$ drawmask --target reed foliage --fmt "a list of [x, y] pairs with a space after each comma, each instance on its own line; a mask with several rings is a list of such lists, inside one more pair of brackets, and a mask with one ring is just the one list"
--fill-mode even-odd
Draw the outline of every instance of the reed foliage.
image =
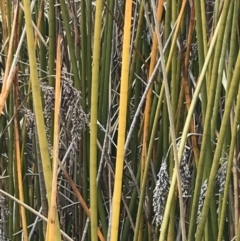
[[1, 0], [0, 6], [0, 240], [28, 241], [93, 240], [176, 241], [240, 240], [239, 209], [239, 176], [240, 64], [240, 4], [238, 0], [164, 0], [126, 0], [122, 1], [106, 0], [44, 0]]

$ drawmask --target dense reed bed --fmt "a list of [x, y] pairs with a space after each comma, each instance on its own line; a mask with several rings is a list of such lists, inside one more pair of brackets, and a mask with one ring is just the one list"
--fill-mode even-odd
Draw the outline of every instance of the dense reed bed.
[[0, 6], [0, 187], [0, 240], [28, 241], [88, 240], [135, 241], [156, 240], [163, 241], [188, 240], [205, 241], [240, 240], [239, 211], [239, 170], [240, 136], [239, 132], [240, 94], [239, 84], [240, 76], [240, 4], [238, 0], [125, 0], [121, 1], [105, 0], [21, 0], [2, 0]]

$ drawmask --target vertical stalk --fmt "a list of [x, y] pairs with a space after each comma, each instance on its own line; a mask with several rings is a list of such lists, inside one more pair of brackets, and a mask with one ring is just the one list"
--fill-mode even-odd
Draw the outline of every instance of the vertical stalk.
[[[33, 98], [34, 111], [36, 120], [37, 131], [39, 143], [42, 162], [43, 168], [44, 177], [46, 186], [48, 203], [49, 202], [50, 204], [51, 186], [52, 175], [51, 164], [48, 149], [48, 144], [46, 136], [43, 111], [40, 88], [37, 69], [36, 58], [35, 53], [34, 38], [32, 26], [32, 22], [30, 4], [30, 0], [24, 0], [24, 6], [25, 20], [27, 40], [28, 53], [30, 65], [30, 76], [32, 88]], [[55, 240], [61, 240], [61, 236], [59, 226], [59, 221], [57, 217], [56, 221]]]
[[123, 42], [122, 59], [121, 82], [120, 92], [119, 127], [118, 131], [117, 152], [117, 156], [115, 173], [114, 190], [113, 195], [112, 212], [111, 223], [110, 240], [114, 241], [118, 239], [119, 220], [120, 210], [120, 205], [122, 185], [123, 174], [124, 152], [125, 137], [126, 127], [126, 117], [128, 93], [129, 64], [130, 58], [130, 43], [131, 27], [132, 5], [132, 0], [126, 0], [125, 10], [124, 31]]
[[56, 49], [55, 51], [56, 46], [55, 27], [55, 21], [56, 23], [55, 16], [55, 9], [54, 4], [55, 6], [55, 0], [49, 0], [49, 14], [48, 19], [49, 29], [48, 33], [49, 41], [49, 47], [48, 51], [49, 55], [48, 60], [48, 64], [49, 84], [50, 86], [54, 86], [55, 78], [54, 76], [55, 72], [55, 55]]
[[55, 227], [56, 222], [55, 218], [58, 217], [57, 212], [57, 205], [56, 201], [57, 197], [57, 180], [58, 172], [59, 140], [59, 131], [60, 121], [59, 116], [60, 116], [61, 94], [61, 37], [62, 36], [58, 35], [57, 48], [57, 53], [56, 74], [55, 95], [54, 119], [54, 127], [53, 154], [53, 173], [52, 184], [51, 201], [49, 206], [49, 210], [47, 232], [48, 235], [46, 240], [49, 241], [56, 240], [54, 234], [55, 236], [55, 229], [60, 227]]
[[72, 35], [71, 37], [71, 32], [69, 22], [69, 16], [67, 12], [65, 0], [60, 0], [60, 2], [62, 14], [64, 26], [66, 33], [67, 41], [69, 49], [70, 57], [72, 68], [74, 79], [74, 85], [79, 91], [81, 86], [79, 74], [77, 63], [77, 59], [76, 58], [74, 45]]
[[90, 135], [90, 191], [90, 198], [91, 220], [91, 240], [97, 241], [97, 228], [98, 224], [97, 209], [97, 187], [96, 183], [97, 171], [97, 124], [98, 92], [99, 68], [100, 53], [101, 33], [102, 12], [103, 4], [103, 0], [97, 0], [96, 6], [94, 33], [93, 59], [92, 79], [91, 98], [91, 112]]
[[[18, 185], [19, 193], [19, 200], [24, 203], [23, 183], [22, 176], [23, 178], [22, 171], [21, 159], [20, 148], [20, 141], [18, 125], [18, 121], [17, 119], [18, 115], [16, 115], [14, 119], [14, 137], [15, 153], [17, 172]], [[25, 208], [22, 205], [20, 208], [21, 216], [21, 220], [23, 231], [23, 235], [24, 241], [28, 241], [27, 223], [26, 216]], [[18, 90], [17, 77], [16, 75], [15, 82], [14, 96], [15, 98], [15, 112], [17, 111], [18, 107]]]

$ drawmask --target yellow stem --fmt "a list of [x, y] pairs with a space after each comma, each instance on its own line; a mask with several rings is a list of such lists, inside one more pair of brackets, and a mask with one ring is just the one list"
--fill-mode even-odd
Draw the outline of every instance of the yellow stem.
[[112, 218], [110, 236], [110, 240], [113, 241], [118, 240], [119, 217], [120, 209], [121, 196], [122, 184], [123, 173], [124, 153], [125, 136], [126, 128], [127, 101], [128, 95], [128, 82], [129, 74], [130, 46], [131, 28], [132, 6], [132, 0], [126, 0], [125, 10], [124, 31], [123, 41], [122, 64], [121, 77], [120, 98], [119, 121], [118, 137], [117, 146], [117, 154], [115, 175], [114, 190], [113, 196], [112, 213]]

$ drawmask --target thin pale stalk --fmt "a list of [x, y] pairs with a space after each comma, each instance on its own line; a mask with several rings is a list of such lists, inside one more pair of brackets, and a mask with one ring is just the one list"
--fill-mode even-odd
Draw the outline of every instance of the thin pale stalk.
[[[14, 177], [13, 173], [14, 167], [14, 138], [13, 133], [14, 129], [13, 123], [10, 123], [9, 127], [8, 128], [8, 147], [9, 145], [8, 152], [8, 172], [9, 178], [7, 183], [8, 187], [7, 189], [10, 194], [14, 196]], [[10, 25], [8, 29], [7, 17], [6, 12], [6, 8], [5, 4], [10, 4], [10, 3], [3, 0], [2, 2], [1, 0], [1, 6], [2, 34], [2, 39], [3, 43], [6, 43], [9, 36], [8, 31], [10, 27]], [[10, 238], [13, 232], [14, 232], [13, 221], [15, 217], [13, 216], [15, 215], [8, 215], [8, 235]], [[11, 91], [9, 100], [8, 105], [8, 114], [13, 117], [14, 109], [13, 96], [13, 92]], [[10, 213], [13, 213], [14, 205], [13, 201], [10, 199], [8, 199], [8, 209]], [[8, 53], [11, 60], [10, 53], [12, 56], [12, 51], [11, 49], [11, 54], [8, 50], [8, 48], [9, 44], [7, 43], [4, 48], [3, 52], [7, 57]], [[3, 69], [6, 62], [5, 58], [2, 55], [2, 61]], [[2, 128], [4, 125], [4, 120], [5, 119], [1, 118], [1, 122]], [[1, 138], [1, 143], [0, 145], [3, 146], [3, 142], [4, 142], [3, 138]], [[17, 217], [15, 221], [20, 222], [19, 218]], [[0, 153], [1, 155], [3, 151], [3, 147]], [[3, 183], [0, 188], [3, 188], [2, 185], [4, 185]], [[17, 225], [17, 223], [14, 224]], [[6, 71], [5, 69], [4, 72]], [[1, 111], [0, 114], [1, 116]]]
[[[17, 119], [17, 115], [14, 119], [14, 131], [15, 147], [15, 151], [17, 166], [18, 185], [19, 193], [19, 200], [24, 203], [23, 186], [22, 173], [21, 156], [20, 151], [20, 147], [19, 140], [20, 142], [19, 135], [18, 124]], [[22, 224], [24, 241], [28, 241], [27, 222], [26, 217], [25, 208], [21, 206], [20, 210], [21, 212], [21, 222]]]
[[[140, 100], [140, 91], [141, 85], [140, 81], [136, 78], [134, 77], [134, 73], [140, 73], [141, 69], [141, 65], [140, 58], [137, 58], [137, 53], [138, 52], [134, 51], [131, 63], [129, 77], [129, 88], [133, 83], [135, 78], [134, 95], [134, 112], [135, 114]], [[136, 172], [138, 163], [138, 145], [135, 143], [139, 143], [138, 132], [138, 128], [140, 120], [140, 118], [139, 117], [137, 121], [136, 128], [134, 129], [133, 138], [131, 143], [132, 157], [133, 161], [132, 162], [132, 166], [133, 172]], [[144, 10], [144, 6], [142, 1], [140, 7], [139, 11], [139, 15], [137, 31], [136, 36], [134, 43], [135, 43], [136, 49], [139, 49], [143, 42], [141, 38], [141, 36], [143, 29]], [[130, 94], [131, 93], [129, 90], [129, 100], [131, 99]]]
[[3, 79], [2, 89], [0, 97], [1, 98], [0, 105], [0, 115], [2, 112], [2, 110], [5, 103], [5, 101], [7, 97], [7, 93], [9, 90], [11, 83], [8, 82], [9, 76], [10, 66], [12, 59], [12, 53], [13, 49], [14, 39], [16, 28], [17, 19], [18, 13], [18, 6], [15, 6], [14, 11], [14, 17], [12, 29], [10, 37], [10, 39], [8, 51], [8, 56]]
[[[23, 178], [22, 171], [21, 157], [20, 150], [20, 141], [18, 123], [18, 115], [16, 115], [14, 119], [14, 138], [15, 152], [15, 156], [16, 160], [18, 184], [19, 194], [19, 200], [22, 202], [24, 202], [23, 183], [23, 181], [22, 176]], [[23, 235], [24, 241], [28, 241], [27, 223], [26, 216], [25, 208], [22, 205], [20, 209], [21, 213], [21, 220], [23, 231]], [[16, 75], [14, 88], [15, 108], [15, 113], [18, 108], [18, 93], [19, 89], [18, 88], [17, 77]]]
[[90, 165], [89, 169], [90, 173], [90, 198], [91, 220], [91, 240], [96, 241], [98, 240], [97, 237], [98, 217], [97, 214], [97, 187], [96, 183], [97, 171], [97, 124], [98, 92], [99, 70], [100, 51], [101, 37], [101, 28], [102, 16], [103, 0], [97, 0], [96, 6], [94, 33], [93, 59], [92, 79], [91, 94], [91, 111], [90, 134]]
[[[85, 1], [81, 1], [81, 15], [79, 21], [80, 19], [81, 41], [81, 56], [82, 60], [81, 62], [82, 66], [81, 70], [81, 82], [82, 102], [81, 100], [83, 110], [87, 113], [87, 98], [86, 93], [88, 85], [91, 79], [87, 74], [88, 69], [91, 64], [90, 62], [86, 61], [85, 61], [88, 57], [88, 56], [87, 48], [90, 41], [91, 43], [91, 39], [88, 39], [91, 37], [90, 33], [87, 33], [86, 8], [86, 3]], [[83, 134], [82, 150], [83, 168], [84, 170], [82, 183], [83, 181], [83, 196], [86, 201], [88, 198], [88, 181], [89, 165], [88, 167], [89, 153], [88, 151], [89, 147], [89, 135], [86, 131]], [[86, 215], [84, 214], [80, 221], [81, 222], [85, 223], [86, 221]], [[81, 224], [79, 229], [83, 229], [82, 225]], [[81, 233], [82, 230], [79, 232]]]
[[61, 37], [62, 36], [58, 35], [57, 48], [57, 52], [56, 73], [55, 94], [54, 120], [54, 127], [53, 154], [53, 171], [52, 184], [51, 201], [49, 206], [49, 210], [47, 232], [48, 236], [47, 237], [47, 241], [56, 240], [55, 235], [55, 222], [56, 222], [55, 218], [58, 217], [57, 212], [57, 206], [56, 202], [57, 196], [57, 188], [58, 166], [59, 144], [59, 131], [60, 121], [59, 117], [60, 115], [61, 93], [61, 41]]
[[[100, 98], [99, 103], [99, 109], [101, 114], [100, 118], [102, 126], [106, 126], [106, 121], [107, 121], [106, 117], [108, 116], [107, 109], [108, 111], [108, 102], [110, 102], [109, 97], [109, 87], [112, 86], [108, 83], [111, 81], [111, 70], [112, 54], [111, 54], [113, 38], [113, 19], [111, 13], [114, 9], [114, 1], [109, 1], [109, 5], [108, 7], [110, 11], [110, 13], [108, 10], [107, 16], [106, 29], [105, 31], [103, 51], [104, 51], [103, 56], [103, 68], [104, 68], [102, 72], [102, 81], [103, 89], [102, 89]], [[101, 100], [101, 96], [102, 98], [102, 103]]]
[[[204, 62], [205, 55], [205, 53], [206, 55], [204, 46], [206, 45], [204, 42], [203, 27], [202, 18], [201, 11], [202, 13], [201, 5], [200, 1], [196, 0], [194, 0], [194, 6], [196, 10], [195, 12], [196, 14], [196, 31], [198, 38], [197, 37], [198, 55], [198, 60], [199, 70], [201, 70], [203, 66]], [[206, 78], [204, 82], [203, 81], [202, 91], [201, 89], [202, 101], [202, 105], [203, 121], [205, 118], [207, 103], [207, 89]]]
[[49, 84], [50, 86], [54, 86], [55, 79], [54, 74], [55, 76], [55, 63], [56, 47], [55, 26], [55, 0], [49, 0], [49, 12], [48, 21], [49, 27], [48, 36], [49, 40], [48, 57], [48, 64]]
[[74, 48], [73, 38], [71, 34], [71, 31], [69, 23], [69, 16], [67, 12], [67, 5], [64, 0], [60, 0], [60, 2], [62, 14], [64, 26], [64, 28], [66, 32], [67, 41], [70, 55], [70, 57], [72, 68], [74, 79], [74, 85], [79, 91], [81, 86], [79, 74], [75, 52], [75, 46]]
[[[1, 3], [1, 11], [2, 27], [2, 33], [3, 43], [6, 43], [9, 36], [10, 37], [11, 35], [8, 34], [8, 27], [7, 27], [8, 25], [7, 20], [6, 9], [5, 4], [10, 4], [10, 2], [5, 0], [2, 0]], [[6, 57], [8, 53], [8, 48], [9, 44], [6, 44], [4, 48], [4, 53]], [[5, 64], [6, 58], [3, 58], [3, 66], [4, 64], [5, 66], [4, 62]]]
[[[170, 83], [171, 91], [171, 99], [173, 112], [175, 116], [176, 111], [178, 98], [179, 88], [179, 75], [177, 75], [177, 68], [178, 60], [177, 62], [178, 57], [177, 50], [177, 42], [175, 42], [175, 46], [173, 48], [173, 55], [171, 63], [171, 79]], [[178, 1], [174, 0], [172, 2], [173, 7], [172, 8], [171, 21], [173, 25], [176, 22], [177, 18], [177, 10], [178, 10], [176, 6], [177, 6], [177, 2]], [[174, 119], [175, 119], [175, 117], [174, 115]]]
[[[144, 13], [144, 5], [142, 0], [141, 2], [139, 11], [139, 15], [137, 31], [135, 41], [134, 41], [136, 49], [139, 49], [139, 43], [141, 39], [142, 29]], [[134, 51], [131, 63], [129, 77], [129, 85], [130, 87], [133, 82], [134, 76], [135, 64], [136, 66], [137, 53], [138, 52]]]
[[[91, 61], [92, 53], [92, 1], [89, 1], [87, 0], [87, 20], [87, 30], [88, 34], [87, 49], [87, 69], [86, 73], [88, 81], [87, 80], [87, 85], [89, 91], [91, 88], [91, 81], [90, 81], [92, 78], [92, 70], [91, 66], [92, 60]], [[90, 108], [91, 102], [91, 94], [89, 94], [88, 97], [89, 108]]]

